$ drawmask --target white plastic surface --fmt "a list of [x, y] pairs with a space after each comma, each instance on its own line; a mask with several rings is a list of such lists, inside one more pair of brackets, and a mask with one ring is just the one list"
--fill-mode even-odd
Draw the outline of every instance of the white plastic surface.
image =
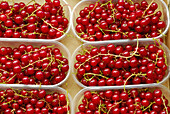
[[[76, 5], [73, 9], [71, 19], [72, 23], [71, 27], [72, 25], [72, 29], [75, 36], [81, 41], [86, 43], [89, 42], [103, 42], [101, 41], [87, 41], [81, 38], [77, 33], [75, 29], [76, 25], [77, 25], [76, 20], [78, 16], [79, 18], [79, 13], [84, 7], [88, 7], [91, 4], [93, 4], [99, 0], [81, 0], [80, 2], [76, 4]], [[170, 24], [169, 11], [169, 10], [166, 4], [163, 0], [154, 0], [154, 3], [155, 1], [158, 5], [158, 8], [161, 12], [162, 10], [162, 18], [161, 18], [164, 22], [165, 20], [166, 25], [165, 30], [158, 36], [154, 38], [159, 38], [164, 37], [164, 36], [167, 32]], [[119, 40], [111, 40], [115, 42], [122, 41], [129, 41], [129, 39], [121, 39]], [[140, 2], [143, 0], [131, 0], [134, 2]], [[153, 0], [147, 0], [148, 4], [149, 3]], [[114, 2], [112, 3], [119, 1], [117, 0], [111, 0]], [[140, 40], [147, 39], [145, 38], [141, 38]], [[106, 0], [100, 0], [103, 1], [108, 1]], [[151, 39], [153, 38], [148, 38]], [[102, 41], [105, 42], [107, 41]], [[134, 40], [136, 40], [135, 38]]]
[[[70, 109], [70, 113], [68, 114], [74, 114], [72, 108], [73, 110], [73, 102], [71, 97], [69, 93], [64, 89], [60, 87], [51, 88], [45, 87], [46, 88], [42, 88], [46, 91], [47, 94], [52, 92], [54, 92], [52, 93], [57, 92], [61, 94], [65, 94], [66, 96], [67, 97], [68, 97]], [[35, 89], [37, 88], [26, 87], [28, 88], [22, 87], [15, 87], [12, 89], [16, 90], [14, 89], [20, 89], [18, 90], [24, 89], [28, 90]], [[11, 87], [5, 85], [1, 85], [0, 88], [0, 90], [5, 90]], [[37, 90], [39, 90], [38, 88]]]
[[[22, 38], [4, 38], [7, 39], [13, 39], [18, 40], [23, 39], [27, 41], [27, 40], [30, 41], [59, 41], [63, 39], [68, 33], [70, 31], [71, 25], [71, 8], [68, 3], [64, 0], [60, 0], [60, 2], [63, 7], [64, 12], [64, 16], [68, 19], [69, 23], [67, 28], [65, 32], [66, 33], [61, 36], [61, 37], [54, 39], [36, 39]], [[16, 3], [23, 2], [26, 4], [32, 0], [15, 0]], [[43, 5], [45, 0], [37, 0], [35, 1], [41, 5], [42, 3]], [[7, 1], [10, 3], [8, 4], [13, 4], [12, 0]], [[29, 3], [31, 4], [34, 2]]]
[[[64, 83], [68, 78], [70, 74], [70, 54], [68, 50], [62, 43], [55, 41], [32, 41], [34, 42], [22, 40], [19, 41], [15, 39], [7, 39], [5, 42], [4, 39], [0, 39], [0, 47], [10, 47], [12, 48], [19, 47], [19, 45], [23, 44], [28, 45], [32, 45], [34, 47], [40, 47], [42, 45], [48, 45], [46, 46], [56, 45], [52, 48], [59, 48], [64, 57], [68, 59], [69, 65], [69, 69], [66, 76], [64, 80], [63, 80], [59, 83], [55, 85], [41, 85], [41, 89], [42, 88], [48, 87], [49, 88], [58, 86]], [[21, 87], [30, 88], [28, 87], [35, 88], [40, 88], [40, 85], [32, 85], [16, 84], [0, 84], [0, 87], [4, 85], [12, 87]]]
[[[85, 88], [79, 91], [75, 96], [73, 100], [73, 107], [72, 111], [73, 109], [73, 114], [76, 114], [74, 113], [78, 112], [78, 108], [79, 104], [83, 103], [81, 102], [83, 98], [84, 92], [89, 91], [105, 91], [110, 89], [111, 90], [121, 90], [125, 88], [118, 86], [116, 87], [106, 87], [102, 88], [98, 87], [91, 87]], [[144, 85], [140, 86], [142, 85], [138, 85], [134, 87], [130, 86], [126, 86], [126, 89], [139, 88], [149, 88], [150, 91], [152, 91], [156, 89], [161, 89], [163, 94], [168, 100], [170, 100], [170, 90], [164, 86], [160, 84], [158, 85], [150, 85], [148, 86]], [[169, 101], [169, 105], [170, 105], [170, 101]]]
[[[86, 43], [78, 47], [74, 52], [72, 56], [72, 61], [71, 59], [72, 63], [71, 62], [72, 68], [71, 66], [72, 70], [72, 75], [76, 83], [80, 86], [84, 88], [84, 87], [88, 87], [84, 85], [77, 79], [76, 74], [77, 71], [76, 70], [74, 67], [74, 65], [76, 62], [76, 55], [79, 54], [80, 51], [81, 53], [82, 49], [86, 48], [84, 49], [88, 49], [91, 47], [87, 47], [90, 45], [95, 47], [106, 46], [111, 43], [113, 43], [115, 45], [120, 45], [124, 46], [128, 44], [132, 45], [136, 45], [138, 43], [134, 40], [130, 40], [128, 41], [122, 40], [118, 42], [109, 41], [105, 42], [92, 42]], [[166, 54], [167, 59], [167, 63], [168, 65], [166, 73], [162, 81], [160, 82], [159, 83], [162, 83], [166, 81], [169, 77], [170, 73], [170, 51], [167, 46], [163, 43], [161, 43], [162, 46]], [[144, 39], [146, 40], [139, 41], [139, 46], [142, 45], [146, 46], [146, 45], [150, 44], [154, 44], [154, 41], [151, 39]], [[151, 85], [149, 84], [138, 84], [142, 86], [145, 85]], [[155, 85], [157, 85], [159, 84], [157, 83], [152, 83], [153, 86], [153, 84]], [[133, 86], [137, 86], [135, 85], [130, 85]], [[102, 85], [101, 88], [103, 87]], [[123, 88], [123, 85], [122, 86]]]

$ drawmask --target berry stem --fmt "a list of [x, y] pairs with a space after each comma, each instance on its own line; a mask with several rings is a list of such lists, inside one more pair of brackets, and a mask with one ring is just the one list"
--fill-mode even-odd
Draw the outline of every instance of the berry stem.
[[20, 11], [21, 11], [26, 8], [27, 5], [31, 4], [34, 0], [30, 0], [24, 7], [19, 10]]
[[110, 4], [112, 0], [109, 0], [109, 1], [101, 5], [101, 7], [102, 7], [109, 4], [109, 2]]
[[123, 102], [123, 100], [119, 101], [121, 102], [116, 102], [118, 103], [114, 105], [110, 108], [109, 109], [107, 113], [108, 114], [109, 114], [109, 113], [111, 110], [113, 108], [117, 105]]
[[52, 28], [64, 34], [67, 34], [65, 32], [61, 31], [58, 29], [54, 27], [49, 23], [47, 22], [43, 19], [42, 19], [44, 23], [45, 23], [51, 27]]
[[[10, 82], [16, 76], [16, 74], [12, 77], [11, 78], [10, 77], [8, 78], [9, 79], [8, 81], [5, 81], [5, 84], [6, 82]], [[10, 78], [10, 79], [9, 78]]]
[[44, 101], [45, 102], [47, 107], [48, 107], [48, 109], [52, 110], [49, 103], [44, 99], [40, 101]]
[[24, 69], [30, 66], [32, 66], [36, 63], [40, 61], [46, 60], [52, 57], [47, 57], [49, 58], [45, 58], [41, 60], [39, 60], [27, 65], [27, 66], [22, 67], [22, 69]]
[[104, 29], [102, 29], [98, 26], [97, 26], [104, 35], [106, 33], [102, 30]]
[[97, 2], [98, 3], [101, 1], [99, 0], [98, 0], [95, 5], [93, 9], [89, 12], [88, 17], [90, 17], [90, 14], [94, 11], [97, 6]]
[[86, 81], [89, 81], [95, 77], [96, 76], [99, 76], [103, 78], [108, 79], [107, 77], [100, 74], [89, 73], [85, 73], [83, 76], [91, 75], [95, 76], [93, 77], [89, 79], [85, 78], [88, 80]]
[[165, 105], [165, 100], [162, 96], [161, 98], [163, 102], [163, 104], [165, 108], [167, 114], [168, 114], [168, 110], [166, 104]]
[[9, 88], [12, 89], [14, 91], [15, 95], [17, 95], [24, 98], [33, 98], [31, 96], [29, 97], [30, 96], [25, 96], [18, 94], [13, 88]]
[[21, 28], [28, 26], [29, 24], [30, 23], [26, 24], [25, 24], [22, 26], [21, 27], [9, 28], [5, 26], [1, 25], [3, 27], [6, 29], [14, 29], [15, 31], [19, 29], [23, 29]]
[[95, 58], [99, 56], [112, 56], [116, 57], [125, 58], [125, 59], [133, 57], [137, 52], [139, 47], [139, 42], [137, 37], [137, 44], [136, 49], [131, 55], [126, 57], [126, 56], [117, 55], [108, 53], [109, 54], [98, 54], [92, 57], [87, 59], [84, 63], [80, 64], [78, 68], [76, 69], [78, 69], [82, 66], [87, 62], [90, 60]]
[[136, 76], [142, 76], [140, 75], [145, 76], [147, 75], [145, 74], [137, 73], [139, 74], [133, 74], [127, 78], [124, 84], [124, 91], [126, 91], [126, 90], [125, 86], [127, 82], [131, 77]]
[[5, 57], [10, 60], [15, 60], [12, 58], [8, 58], [10, 57], [6, 56]]
[[144, 18], [152, 16], [156, 14], [156, 12], [153, 13], [149, 15], [146, 15]]
[[25, 54], [31, 54], [32, 53], [41, 51], [43, 49], [52, 48], [56, 45], [50, 45], [52, 46], [47, 46], [42, 48], [35, 51], [31, 51], [27, 53], [26, 51]]
[[[26, 20], [31, 16], [35, 14], [34, 13], [42, 8], [42, 6], [46, 3], [43, 4], [35, 10], [29, 15], [25, 18], [23, 19]], [[32, 0], [34, 1], [36, 0]]]
[[142, 112], [146, 111], [146, 110], [152, 106], [155, 102], [151, 102], [149, 106], [143, 109]]
[[131, 4], [135, 4], [134, 3], [132, 0], [128, 0], [129, 4], [131, 1]]
[[104, 112], [104, 113], [108, 112], [103, 109], [104, 107], [106, 110], [105, 104], [101, 104], [101, 101], [100, 104], [98, 107], [98, 112], [101, 114], [100, 111]]
[[[164, 50], [158, 39], [153, 39], [156, 45], [157, 42], [159, 46], [162, 50]], [[165, 52], [165, 50], [163, 55], [165, 59], [165, 63], [168, 67], [167, 61], [167, 57]]]
[[157, 31], [159, 32], [159, 33], [165, 37], [168, 35], [162, 33], [162, 29], [161, 29]]
[[[67, 106], [67, 110], [68, 108], [69, 110], [69, 103], [68, 94], [68, 90], [66, 90], [67, 94], [66, 95]], [[68, 110], [67, 113], [68, 114], [70, 114], [70, 111]], [[67, 82], [66, 85], [67, 87]]]
[[7, 72], [9, 75], [9, 72], [5, 70], [1, 69], [0, 70], [0, 71]]
[[150, 7], [154, 0], [151, 1], [151, 2], [144, 11], [142, 17], [144, 16], [146, 12]]

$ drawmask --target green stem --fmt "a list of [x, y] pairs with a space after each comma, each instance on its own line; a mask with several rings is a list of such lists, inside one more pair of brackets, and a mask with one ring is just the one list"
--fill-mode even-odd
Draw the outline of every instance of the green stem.
[[90, 81], [92, 79], [96, 76], [103, 77], [101, 78], [109, 79], [107, 77], [100, 74], [89, 73], [85, 73], [84, 76], [91, 75], [95, 76], [89, 79], [86, 78], [86, 81]]
[[168, 110], [166, 104], [165, 105], [165, 100], [162, 96], [161, 99], [163, 100], [163, 104], [165, 108], [167, 114], [168, 114]]
[[153, 103], [150, 103], [150, 105], [141, 111], [144, 112], [145, 111], [152, 106], [155, 102], [151, 102]]
[[80, 64], [78, 68], [76, 69], [78, 69], [83, 65], [90, 60], [99, 56], [111, 56], [123, 58], [127, 59], [125, 58], [130, 58], [134, 56], [137, 52], [139, 47], [139, 42], [137, 37], [137, 44], [136, 49], [131, 55], [126, 57], [126, 56], [117, 55], [108, 53], [109, 54], [99, 54], [87, 59], [84, 63]]
[[117, 105], [123, 102], [123, 100], [119, 101], [121, 102], [116, 102], [118, 103], [114, 105], [108, 110], [107, 114], [109, 114], [109, 113], [111, 110], [113, 108]]
[[126, 91], [125, 88], [125, 86], [127, 82], [131, 77], [136, 76], [142, 76], [140, 75], [145, 76], [147, 75], [145, 74], [137, 73], [139, 74], [133, 74], [127, 78], [124, 84], [124, 91]]

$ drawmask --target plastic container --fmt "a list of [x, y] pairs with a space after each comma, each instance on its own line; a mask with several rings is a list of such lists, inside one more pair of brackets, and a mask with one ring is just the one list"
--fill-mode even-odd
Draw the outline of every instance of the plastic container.
[[[70, 111], [70, 113], [68, 114], [73, 114], [73, 109], [72, 111], [73, 107], [73, 104], [72, 99], [69, 93], [64, 89], [60, 87], [51, 88], [45, 87], [46, 88], [42, 88], [46, 91], [47, 94], [53, 92], [57, 92], [63, 94], [65, 94], [67, 97], [69, 101]], [[29, 90], [34, 89], [36, 88], [32, 88], [28, 87], [27, 88], [21, 87], [16, 87], [12, 89], [16, 90], [14, 89], [20, 89], [18, 90], [24, 89]], [[0, 88], [0, 90], [5, 90], [9, 88], [9, 86], [3, 85], [1, 85]], [[38, 88], [37, 90], [39, 90]]]
[[[87, 41], [82, 39], [77, 33], [75, 29], [76, 25], [77, 25], [76, 20], [78, 16], [79, 18], [79, 13], [84, 7], [88, 7], [91, 4], [93, 4], [97, 2], [98, 0], [83, 0], [78, 3], [76, 5], [73, 9], [72, 14], [72, 29], [74, 34], [80, 41], [88, 43], [86, 42], [93, 42], [91, 41]], [[161, 14], [163, 14], [161, 19], [164, 21], [165, 21], [166, 25], [165, 30], [158, 36], [154, 38], [156, 38], [165, 37], [163, 36], [167, 33], [169, 26], [170, 22], [168, 21], [170, 21], [169, 16], [169, 12], [168, 8], [166, 4], [163, 0], [154, 0], [154, 3], [155, 1], [158, 5], [159, 11], [160, 9], [163, 13]], [[122, 41], [129, 41], [129, 39], [122, 39], [120, 40], [111, 40], [115, 42]], [[131, 0], [134, 2], [140, 2], [143, 0]], [[117, 0], [112, 0], [113, 3], [119, 1]], [[149, 3], [153, 0], [147, 0], [148, 4]], [[92, 41], [95, 42], [102, 42], [100, 41]], [[108, 1], [106, 0], [99, 0], [101, 1]], [[142, 40], [146, 38], [144, 38], [139, 39]], [[153, 38], [148, 38], [151, 39]]]
[[[64, 33], [61, 37], [54, 39], [35, 39], [21, 38], [4, 38], [7, 39], [14, 39], [18, 40], [22, 39], [34, 41], [45, 41], [43, 40], [48, 41], [59, 41], [63, 39], [68, 33], [70, 31], [71, 23], [71, 8], [67, 2], [65, 1], [67, 0], [60, 0], [60, 2], [63, 7], [64, 13], [66, 14], [64, 14], [67, 19], [68, 19], [69, 23], [66, 32], [65, 30], [65, 35]], [[30, 3], [28, 4], [32, 4], [34, 2], [28, 3], [31, 1], [32, 0], [15, 0], [15, 3], [24, 2], [25, 4]], [[40, 5], [44, 4], [44, 1], [46, 0], [37, 0], [36, 2], [40, 4]], [[11, 0], [7, 2], [9, 2], [9, 4], [13, 4], [13, 1]]]
[[[55, 41], [36, 41], [32, 42], [30, 41], [26, 41], [22, 39], [19, 41], [15, 39], [8, 39], [5, 41], [2, 39], [0, 39], [0, 47], [10, 47], [12, 48], [17, 47], [22, 44], [28, 45], [32, 45], [34, 47], [40, 46], [39, 47], [42, 45], [48, 45], [46, 46], [55, 45], [53, 48], [59, 48], [63, 55], [63, 56], [67, 58], [69, 62], [69, 68], [70, 66], [70, 54], [68, 50], [62, 43]], [[40, 88], [40, 85], [32, 85], [16, 84], [0, 84], [0, 87], [4, 85], [7, 85], [11, 87], [22, 87], [29, 88], [27, 87], [34, 88]], [[42, 88], [48, 87], [49, 88], [58, 86], [62, 84], [66, 81], [70, 74], [70, 67], [69, 69], [66, 76], [64, 80], [63, 80], [59, 83], [55, 85], [41, 85], [41, 89]]]
[[[83, 48], [88, 49], [91, 47], [87, 47], [90, 45], [95, 47], [106, 46], [111, 43], [113, 43], [115, 45], [120, 45], [124, 46], [128, 44], [132, 45], [136, 45], [138, 43], [134, 40], [125, 41], [127, 40], [122, 40], [118, 42], [109, 41], [105, 42], [92, 42], [86, 43], [78, 47], [74, 52], [72, 56], [72, 75], [76, 83], [83, 88], [88, 86], [83, 85], [77, 78], [75, 74], [76, 74], [76, 69], [75, 71], [74, 64], [76, 63], [76, 59], [75, 59], [77, 54], [82, 51]], [[167, 63], [168, 65], [166, 73], [162, 81], [160, 82], [159, 83], [163, 83], [164, 82], [169, 78], [170, 72], [170, 51], [167, 46], [163, 43], [161, 43], [161, 45], [163, 48], [166, 54], [167, 58]], [[139, 41], [139, 46], [142, 45], [144, 46], [150, 44], [154, 44], [154, 41], [150, 39], [147, 39]], [[149, 85], [151, 84], [138, 84], [142, 86], [143, 85]], [[158, 83], [157, 83], [152, 83], [152, 85], [158, 85]], [[137, 86], [135, 85], [130, 85], [133, 86]], [[124, 86], [123, 84], [122, 87]]]
[[[87, 91], [104, 91], [109, 89], [112, 90], [120, 90], [125, 89], [119, 86], [116, 87], [106, 87], [102, 88], [96, 87], [91, 87], [85, 88], [79, 91], [75, 96], [73, 100], [73, 113], [75, 114], [78, 110], [78, 106], [81, 102], [83, 98], [84, 92]], [[135, 88], [139, 89], [142, 88], [149, 88], [150, 91], [152, 91], [156, 89], [158, 89], [162, 90], [163, 95], [169, 100], [170, 100], [170, 90], [164, 86], [160, 84], [158, 85], [154, 86], [156, 85], [144, 86], [146, 85], [141, 86], [139, 85], [134, 87], [130, 86], [126, 86], [126, 89], [130, 89]], [[169, 103], [170, 105], [170, 102]]]

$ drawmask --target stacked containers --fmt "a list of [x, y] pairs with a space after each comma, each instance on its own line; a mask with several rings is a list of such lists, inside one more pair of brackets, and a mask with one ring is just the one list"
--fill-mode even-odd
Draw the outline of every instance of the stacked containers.
[[[25, 39], [21, 40], [17, 38], [15, 39], [8, 38], [4, 39], [7, 41], [1, 40], [2, 44], [0, 45], [4, 46], [8, 45], [12, 47], [15, 47], [21, 44], [21, 43], [24, 44], [28, 45], [30, 44], [34, 46], [39, 46], [44, 44], [47, 45], [55, 45], [59, 48], [60, 48], [63, 53], [64, 51], [63, 55], [69, 59], [69, 53], [66, 47], [61, 44], [62, 43], [54, 42], [54, 40], [60, 40], [66, 36], [66, 34], [63, 35], [63, 36], [57, 39], [52, 39], [49, 41], [41, 39], [31, 39], [32, 41], [28, 40], [30, 39]], [[154, 88], [153, 86], [155, 86], [155, 88], [159, 88], [166, 94], [167, 92], [167, 98], [169, 94], [168, 90], [161, 85], [169, 76], [169, 71], [170, 69], [168, 65], [168, 71], [167, 69], [166, 75], [162, 81], [158, 84], [155, 83], [151, 85], [147, 84], [135, 85], [131, 86], [131, 85], [125, 87], [128, 89], [137, 87], [138, 88], [145, 87]], [[83, 0], [77, 4], [74, 9], [73, 12], [77, 16], [72, 15], [72, 19], [73, 23], [72, 28], [74, 33], [81, 41], [86, 42], [87, 42], [79, 37], [75, 31], [75, 17], [76, 19], [80, 10], [81, 9], [78, 9], [80, 5], [83, 6], [91, 3], [95, 3], [98, 0]], [[167, 30], [168, 32], [169, 22], [169, 16], [168, 9], [165, 3], [161, 0], [157, 0], [156, 2], [162, 5], [160, 5], [164, 15], [163, 14], [163, 19], [166, 23], [166, 27], [164, 31], [160, 36], [156, 37], [157, 38], [163, 37], [163, 34], [166, 34]], [[110, 43], [114, 43], [115, 45], [122, 44], [135, 44], [136, 42], [136, 40], [131, 41], [127, 40], [118, 41], [114, 40], [115, 41], [108, 41], [92, 43], [87, 43], [82, 46], [85, 47], [89, 45], [99, 46], [102, 45], [106, 45]], [[97, 91], [111, 89], [123, 89], [123, 85], [122, 87], [102, 87], [100, 90], [98, 87], [92, 88], [86, 88], [79, 92], [75, 97], [74, 102], [76, 104], [73, 104], [77, 107], [76, 103], [80, 103], [76, 100], [79, 99], [83, 92], [87, 90], [93, 90]], [[58, 87], [55, 89], [54, 87], [58, 86], [65, 82], [66, 79], [68, 78], [70, 70], [69, 70], [66, 77], [63, 81], [56, 85], [51, 85], [47, 86], [41, 85], [42, 89], [51, 90], [57, 91], [65, 94], [68, 93], [62, 89]], [[12, 87], [16, 87], [17, 89], [24, 88], [33, 89], [31, 88], [37, 89], [41, 86], [36, 85], [10, 84], [12, 85], [1, 84], [2, 89], [7, 89], [5, 88], [9, 86]], [[140, 39], [140, 44], [144, 44], [147, 42], [148, 44], [152, 44], [154, 42], [150, 39]], [[169, 52], [168, 48], [163, 44], [161, 44], [163, 47], [167, 55], [168, 64], [169, 66], [169, 57], [170, 55], [168, 54]], [[81, 50], [81, 46], [74, 52], [73, 56], [72, 63], [73, 66], [74, 65], [75, 57], [79, 50]], [[70, 20], [70, 7], [64, 7], [64, 8], [66, 11], [66, 17], [68, 16]], [[86, 87], [80, 83], [74, 76], [75, 81], [82, 87]], [[70, 24], [69, 27], [68, 27], [66, 32], [67, 34], [70, 28]], [[70, 105], [72, 104], [71, 99], [69, 94], [68, 96], [71, 102]], [[72, 71], [75, 72], [74, 68], [72, 65]], [[62, 1], [62, 3], [66, 4], [65, 0]], [[75, 113], [73, 110], [72, 114], [76, 114]], [[74, 109], [72, 109], [77, 111], [74, 106]], [[15, 43], [15, 44], [13, 43], [14, 41]], [[75, 12], [76, 10], [76, 14]]]
[[[80, 103], [82, 99], [82, 97], [85, 91], [101, 91], [110, 89], [111, 90], [123, 89], [124, 87], [124, 86], [107, 86], [109, 87], [104, 86], [103, 88], [103, 86], [97, 87], [99, 86], [88, 87], [82, 84], [77, 78], [76, 73], [76, 68], [75, 70], [74, 65], [76, 62], [76, 55], [81, 53], [84, 50], [82, 49], [87, 49], [87, 50], [94, 46], [95, 47], [105, 46], [110, 43], [112, 43], [115, 45], [122, 45], [124, 46], [128, 44], [133, 45], [137, 44], [137, 40], [132, 40], [124, 39], [118, 40], [102, 41], [98, 41], [90, 42], [83, 39], [79, 36], [75, 29], [76, 25], [76, 18], [80, 17], [79, 16], [79, 12], [83, 9], [82, 8], [86, 7], [91, 4], [93, 4], [97, 2], [97, 0], [81, 0], [74, 8], [72, 14], [72, 28], [75, 36], [81, 41], [85, 43], [77, 48], [74, 52], [72, 56], [72, 67], [73, 77], [76, 83], [83, 88], [74, 98], [73, 103], [74, 103], [73, 108], [74, 106], [74, 114], [78, 111], [78, 106]], [[161, 45], [163, 48], [166, 54], [167, 58], [167, 62], [168, 66], [166, 74], [162, 81], [158, 83], [147, 84], [131, 85], [126, 85], [125, 88], [127, 89], [136, 88], [143, 88], [143, 87], [151, 89], [161, 89], [166, 97], [169, 99], [170, 91], [165, 87], [161, 85], [163, 83], [169, 78], [170, 66], [169, 56], [170, 58], [170, 52], [168, 48], [165, 44], [161, 43]], [[154, 38], [156, 39], [163, 38], [165, 33], [167, 33], [169, 26], [169, 13], [168, 8], [165, 2], [161, 0], [156, 0], [155, 2], [159, 4], [159, 11], [160, 9], [163, 13], [163, 15], [161, 19], [166, 22], [166, 27], [164, 31], [157, 37]], [[149, 44], [154, 44], [154, 42], [152, 38], [142, 38], [140, 39], [139, 40], [139, 45], [143, 45], [145, 46]], [[134, 0], [131, 1], [136, 2], [140, 2], [143, 0], [138, 1]], [[116, 0], [114, 0], [113, 3], [118, 1]], [[151, 1], [152, 0], [148, 1], [146, 1], [150, 3]], [[90, 48], [89, 46], [90, 44]]]
[[[22, 44], [27, 45], [31, 45], [34, 47], [40, 48], [41, 45], [54, 46], [53, 49], [56, 48], [60, 49], [62, 55], [68, 59], [68, 63], [69, 67], [70, 67], [70, 54], [68, 50], [62, 43], [58, 42], [59, 41], [65, 37], [67, 37], [66, 36], [70, 30], [71, 24], [71, 9], [67, 2], [64, 0], [60, 0], [60, 2], [63, 7], [64, 13], [65, 13], [65, 17], [68, 19], [69, 23], [67, 28], [64, 34], [60, 37], [55, 39], [37, 39], [19, 38], [0, 38], [0, 43], [1, 47], [9, 47], [14, 48], [18, 47]], [[1, 90], [5, 90], [9, 88], [18, 89], [20, 90], [23, 89], [29, 90], [34, 89], [36, 90], [43, 89], [48, 93], [54, 92], [58, 92], [61, 94], [65, 94], [68, 99], [69, 104], [71, 111], [68, 112], [71, 114], [73, 114], [72, 109], [72, 99], [70, 95], [67, 91], [60, 87], [59, 86], [63, 84], [68, 78], [70, 74], [70, 68], [69, 69], [64, 80], [63, 80], [57, 84], [53, 85], [34, 85], [16, 84], [0, 84], [1, 87], [0, 88]], [[33, 4], [33, 2], [27, 1], [25, 1], [15, 0], [15, 3], [23, 2], [30, 5], [30, 3]], [[38, 1], [38, 3], [43, 4], [44, 4], [44, 1]], [[8, 0], [9, 4], [14, 4], [13, 1], [9, 1]]]

